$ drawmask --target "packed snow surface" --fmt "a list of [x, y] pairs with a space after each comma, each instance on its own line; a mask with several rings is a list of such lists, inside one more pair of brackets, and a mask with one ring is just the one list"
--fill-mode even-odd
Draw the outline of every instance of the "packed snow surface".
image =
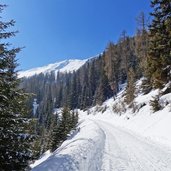
[[41, 73], [45, 74], [48, 73], [53, 72], [57, 73], [58, 71], [63, 72], [72, 72], [77, 70], [83, 65], [84, 65], [87, 60], [80, 60], [74, 59], [76, 60], [65, 60], [61, 62], [57, 62], [52, 64], [50, 64], [46, 66], [35, 68], [28, 70], [19, 72], [19, 78], [26, 77], [30, 77], [34, 75], [40, 74]]
[[76, 132], [74, 137], [64, 142], [61, 147], [56, 150], [47, 160], [38, 165], [37, 164], [31, 165], [33, 166], [37, 165], [38, 166], [33, 168], [33, 171], [93, 171], [100, 170], [102, 162], [103, 151], [102, 150], [104, 147], [105, 139], [105, 135], [104, 133], [94, 121], [88, 120], [84, 120], [80, 125], [80, 132], [79, 130]]
[[157, 112], [153, 113], [149, 104], [151, 98], [158, 94], [158, 90], [155, 90], [146, 95], [138, 94], [135, 100], [137, 107], [135, 112], [128, 108], [122, 113], [115, 113], [113, 109], [116, 104], [122, 104], [123, 98], [123, 91], [119, 93], [115, 99], [112, 98], [108, 100], [101, 106], [96, 106], [86, 111], [79, 111], [80, 117], [78, 128], [74, 135], [67, 140], [54, 152], [47, 156], [45, 160], [42, 158], [33, 165], [32, 171], [171, 171], [171, 105], [170, 107], [171, 99], [171, 94], [163, 95], [160, 100], [164, 107], [163, 109]]
[[85, 119], [80, 126], [80, 131], [71, 139], [64, 142], [62, 146], [58, 149], [46, 160], [32, 169], [32, 171], [171, 171], [171, 149], [167, 147], [149, 140], [132, 132], [127, 130], [122, 127], [117, 126], [111, 122], [102, 120], [95, 117]]

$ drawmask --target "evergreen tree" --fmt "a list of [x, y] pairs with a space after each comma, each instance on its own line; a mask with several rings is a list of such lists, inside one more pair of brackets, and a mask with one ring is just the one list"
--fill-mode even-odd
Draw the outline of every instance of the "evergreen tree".
[[52, 138], [50, 146], [51, 150], [52, 151], [53, 151], [65, 140], [66, 140], [67, 137], [69, 133], [73, 127], [72, 122], [72, 118], [68, 107], [64, 107], [62, 111], [62, 115], [61, 118], [60, 118], [58, 123], [56, 122], [54, 122], [54, 126], [52, 132]]
[[113, 96], [113, 93], [110, 86], [109, 81], [104, 68], [105, 64], [104, 66], [104, 59], [102, 59], [101, 63], [100, 74], [100, 78], [98, 87], [96, 91], [96, 103], [100, 105], [107, 99]]
[[[0, 37], [1, 41], [0, 46], [0, 169], [3, 171], [7, 171], [11, 170], [18, 171], [23, 170], [27, 167], [28, 163], [32, 156], [31, 147], [31, 136], [26, 132], [25, 127], [28, 122], [28, 119], [26, 119], [26, 113], [25, 102], [26, 96], [20, 88], [19, 90], [19, 81], [17, 77], [17, 73], [16, 69], [17, 65], [16, 59], [16, 55], [20, 50], [20, 48], [11, 48], [9, 44], [5, 43], [7, 38], [14, 36], [16, 32], [12, 32], [8, 31], [10, 27], [14, 25], [15, 22], [12, 20], [8, 22], [3, 22], [1, 19], [0, 24]], [[0, 14], [5, 6], [0, 4]]]
[[170, 0], [152, 0], [151, 2], [151, 6], [152, 6], [154, 10], [151, 14], [153, 18], [152, 22], [149, 28], [149, 43], [147, 67], [146, 77], [150, 80], [151, 85], [156, 88], [161, 88], [170, 80], [171, 76], [170, 77], [171, 63], [171, 12], [171, 4]]
[[55, 115], [54, 119], [51, 126], [52, 126], [50, 136], [49, 143], [48, 144], [51, 151], [57, 150], [55, 149], [57, 148], [60, 141], [59, 136], [58, 136], [60, 132], [59, 131], [58, 126], [59, 128], [58, 121], [58, 115], [59, 114]]

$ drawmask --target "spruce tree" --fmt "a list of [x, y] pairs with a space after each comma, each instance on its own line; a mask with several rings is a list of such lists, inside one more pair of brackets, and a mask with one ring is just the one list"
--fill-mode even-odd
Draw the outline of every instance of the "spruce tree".
[[51, 131], [49, 142], [49, 147], [51, 151], [57, 150], [55, 149], [57, 148], [60, 141], [59, 137], [58, 134], [59, 136], [59, 131], [58, 126], [59, 128], [58, 121], [58, 114], [54, 116], [54, 119], [51, 126], [52, 126]]
[[151, 3], [152, 8], [154, 9], [151, 15], [153, 18], [152, 22], [149, 28], [149, 43], [148, 56], [146, 78], [150, 79], [151, 85], [155, 88], [161, 88], [170, 80], [171, 76], [170, 77], [171, 63], [171, 12], [171, 1], [169, 0], [152, 0]]
[[[14, 25], [15, 22], [12, 20], [8, 22], [3, 22], [1, 17], [0, 26], [0, 41], [1, 39], [0, 46], [0, 169], [3, 171], [7, 171], [11, 170], [16, 171], [24, 170], [27, 166], [30, 159], [32, 155], [31, 150], [31, 145], [30, 143], [31, 139], [30, 135], [25, 131], [25, 126], [29, 121], [25, 118], [26, 114], [25, 101], [26, 96], [23, 91], [19, 89], [19, 81], [17, 77], [17, 73], [16, 69], [17, 65], [16, 59], [16, 55], [20, 50], [20, 48], [11, 48], [10, 44], [6, 43], [8, 38], [15, 36], [15, 32], [8, 31], [10, 27]], [[0, 5], [0, 14], [3, 10], [6, 5]]]
[[52, 132], [52, 139], [50, 143], [50, 147], [51, 151], [53, 151], [58, 148], [60, 144], [64, 141], [65, 141], [69, 133], [73, 127], [72, 126], [72, 118], [68, 107], [64, 107], [61, 114], [61, 119], [60, 117], [58, 123], [57, 120], [54, 122], [54, 126]]

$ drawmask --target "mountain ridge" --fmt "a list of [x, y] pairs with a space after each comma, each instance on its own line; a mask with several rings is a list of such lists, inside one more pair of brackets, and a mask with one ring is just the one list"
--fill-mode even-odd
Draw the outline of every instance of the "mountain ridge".
[[37, 75], [42, 73], [45, 74], [53, 72], [57, 73], [58, 71], [63, 73], [68, 72], [72, 72], [77, 70], [82, 66], [89, 60], [87, 59], [82, 59], [84, 60], [78, 59], [68, 59], [66, 60], [65, 60], [58, 62], [53, 63], [45, 65], [45, 66], [33, 68], [28, 70], [22, 71], [19, 72], [18, 75], [19, 78], [27, 77], [27, 78], [32, 76]]

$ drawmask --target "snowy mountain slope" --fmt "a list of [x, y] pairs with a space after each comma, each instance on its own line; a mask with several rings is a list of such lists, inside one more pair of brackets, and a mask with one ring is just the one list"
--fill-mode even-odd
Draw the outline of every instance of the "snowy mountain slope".
[[[157, 112], [153, 113], [149, 105], [151, 98], [157, 94], [159, 90], [155, 90], [146, 95], [138, 94], [135, 100], [136, 105], [138, 106], [137, 110], [133, 113], [132, 109], [128, 109], [125, 105], [126, 110], [121, 115], [112, 111], [115, 105], [122, 104], [124, 91], [121, 91], [118, 95], [115, 100], [112, 98], [108, 100], [101, 106], [96, 106], [86, 111], [80, 111], [80, 121], [79, 130], [74, 137], [64, 142], [61, 147], [51, 154], [51, 156], [41, 163], [33, 168], [33, 171], [67, 171], [71, 170], [80, 171], [133, 171], [171, 171], [171, 133], [170, 135], [171, 128], [171, 94], [163, 95], [161, 98], [163, 104], [165, 105], [163, 109]], [[140, 81], [139, 83], [136, 85], [140, 85]]]
[[45, 73], [55, 72], [57, 73], [58, 71], [63, 72], [72, 72], [77, 70], [83, 65], [86, 63], [87, 59], [83, 60], [80, 60], [77, 59], [73, 60], [66, 60], [59, 62], [55, 62], [57, 63], [50, 64], [46, 66], [35, 68], [28, 70], [19, 72], [19, 78], [26, 77], [30, 77], [37, 74], [43, 73], [47, 74]]

